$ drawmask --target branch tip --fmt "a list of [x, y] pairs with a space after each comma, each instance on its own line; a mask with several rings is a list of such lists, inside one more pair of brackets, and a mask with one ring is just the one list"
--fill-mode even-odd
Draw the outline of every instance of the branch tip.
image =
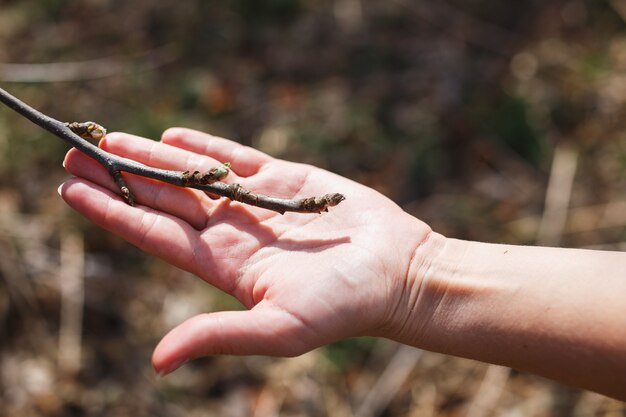
[[319, 213], [323, 212], [327, 212], [329, 207], [333, 207], [345, 200], [345, 196], [341, 194], [337, 193], [327, 194], [323, 196], [319, 197], [312, 197], [303, 199], [300, 203], [304, 211], [309, 212], [315, 212]]
[[122, 176], [120, 170], [115, 170], [110, 173], [119, 188], [122, 196], [126, 203], [130, 205], [130, 206], [134, 206], [135, 202], [135, 199], [126, 182]]

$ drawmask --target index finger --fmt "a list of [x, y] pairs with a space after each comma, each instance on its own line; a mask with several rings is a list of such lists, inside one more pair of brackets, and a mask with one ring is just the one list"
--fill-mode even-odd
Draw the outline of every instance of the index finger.
[[238, 176], [247, 177], [256, 174], [266, 164], [272, 160], [270, 156], [253, 148], [238, 143], [233, 141], [190, 129], [182, 128], [171, 128], [162, 133], [162, 142], [193, 152], [211, 157], [219, 161], [226, 162], [230, 162]]

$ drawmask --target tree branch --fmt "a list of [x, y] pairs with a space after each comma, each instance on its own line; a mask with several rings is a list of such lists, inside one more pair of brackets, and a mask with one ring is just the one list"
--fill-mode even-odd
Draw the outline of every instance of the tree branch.
[[226, 163], [203, 174], [196, 172], [165, 170], [144, 165], [132, 160], [120, 157], [107, 152], [88, 141], [87, 138], [100, 139], [106, 134], [106, 130], [95, 122], [71, 123], [65, 123], [57, 120], [38, 111], [0, 88], [0, 101], [35, 124], [52, 133], [80, 151], [89, 156], [105, 167], [120, 189], [121, 195], [128, 204], [133, 205], [135, 200], [133, 195], [121, 174], [125, 172], [162, 181], [177, 186], [193, 188], [243, 203], [279, 212], [321, 213], [338, 204], [346, 198], [341, 194], [335, 193], [322, 196], [299, 199], [282, 199], [254, 193], [237, 184], [227, 184], [220, 181], [228, 175], [230, 164]]

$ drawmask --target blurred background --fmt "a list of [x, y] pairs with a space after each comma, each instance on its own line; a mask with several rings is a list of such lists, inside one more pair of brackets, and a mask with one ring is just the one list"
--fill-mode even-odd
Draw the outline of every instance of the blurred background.
[[[626, 242], [626, 0], [591, 1], [401, 0], [130, 1], [0, 0], [0, 85], [40, 110], [64, 121], [95, 120], [108, 128], [157, 139], [168, 126], [181, 125], [225, 136], [284, 159], [315, 164], [376, 188], [447, 236], [484, 241], [625, 250]], [[164, 332], [196, 313], [241, 307], [232, 300], [186, 273], [153, 258], [92, 225], [64, 205], [55, 190], [67, 176], [60, 164], [68, 145], [4, 107], [0, 109], [0, 416], [582, 416], [625, 416], [626, 404], [591, 393], [573, 389], [518, 371], [402, 347], [388, 341], [365, 338], [343, 341], [294, 359], [218, 357], [195, 361], [166, 378], [156, 378], [150, 364], [151, 351]]]

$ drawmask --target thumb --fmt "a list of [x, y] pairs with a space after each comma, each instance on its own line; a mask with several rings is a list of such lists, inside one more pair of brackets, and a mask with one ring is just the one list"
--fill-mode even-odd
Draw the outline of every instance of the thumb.
[[310, 350], [314, 345], [305, 343], [311, 333], [299, 318], [288, 312], [262, 302], [251, 310], [245, 311], [226, 311], [199, 315], [187, 320], [168, 333], [157, 346], [152, 357], [153, 366], [159, 374], [164, 375], [174, 371], [188, 361], [199, 357], [219, 354], [244, 355], [295, 356]]

